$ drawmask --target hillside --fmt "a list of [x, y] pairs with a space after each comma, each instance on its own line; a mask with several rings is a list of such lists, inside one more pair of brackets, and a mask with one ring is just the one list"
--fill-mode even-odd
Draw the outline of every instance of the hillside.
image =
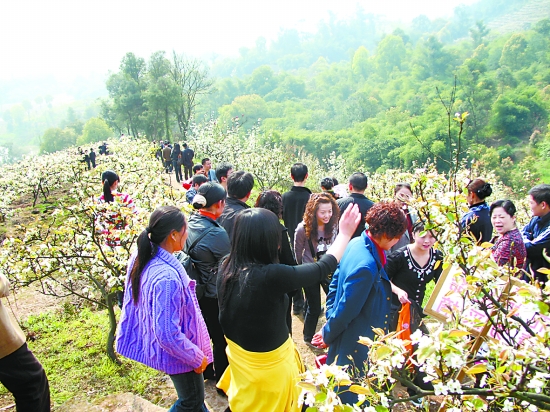
[[516, 10], [513, 10], [492, 20], [488, 20], [487, 23], [488, 28], [502, 34], [527, 30], [530, 28], [542, 19], [550, 17], [550, 0], [528, 0]]

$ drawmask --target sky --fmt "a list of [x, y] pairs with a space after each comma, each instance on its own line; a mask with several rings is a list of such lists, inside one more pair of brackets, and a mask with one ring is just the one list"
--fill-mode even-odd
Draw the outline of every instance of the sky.
[[340, 19], [350, 15], [360, 6], [367, 12], [386, 16], [391, 20], [409, 21], [422, 13], [431, 18], [450, 16], [458, 4], [472, 4], [478, 0], [386, 0], [382, 1], [364, 0], [269, 0], [242, 0], [238, 1], [218, 0], [158, 0], [152, 1], [132, 0], [5, 0], [0, 9], [0, 82], [15, 78], [33, 77], [39, 74], [49, 74], [59, 77], [74, 77], [117, 70], [123, 56], [130, 51], [146, 59], [155, 51], [176, 52], [202, 58], [215, 54], [225, 56], [236, 55], [240, 47], [252, 47], [259, 36], [274, 39], [280, 29], [294, 27], [304, 31], [313, 31], [318, 21], [327, 18], [329, 9]]

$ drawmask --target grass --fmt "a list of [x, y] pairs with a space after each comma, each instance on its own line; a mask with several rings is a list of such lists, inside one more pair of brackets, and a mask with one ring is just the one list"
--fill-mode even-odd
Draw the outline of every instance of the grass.
[[[66, 309], [58, 311], [31, 316], [21, 325], [28, 336], [29, 347], [42, 364], [48, 376], [53, 404], [57, 407], [72, 398], [84, 397], [91, 399], [113, 393], [130, 392], [141, 396], [155, 403], [162, 403], [162, 388], [166, 386], [164, 374], [136, 362], [121, 357], [122, 365], [118, 366], [109, 360], [104, 349], [108, 320], [105, 311], [92, 311], [84, 308], [81, 312]], [[6, 389], [0, 385], [0, 404], [7, 393]]]

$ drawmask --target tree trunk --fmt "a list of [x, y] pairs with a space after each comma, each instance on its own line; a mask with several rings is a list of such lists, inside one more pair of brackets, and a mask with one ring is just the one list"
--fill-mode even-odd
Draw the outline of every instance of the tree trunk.
[[108, 293], [107, 296], [107, 309], [109, 317], [109, 329], [107, 337], [107, 343], [106, 350], [109, 357], [115, 364], [122, 365], [116, 354], [114, 349], [115, 335], [117, 325], [116, 318], [114, 310], [114, 298], [116, 297], [116, 293]]

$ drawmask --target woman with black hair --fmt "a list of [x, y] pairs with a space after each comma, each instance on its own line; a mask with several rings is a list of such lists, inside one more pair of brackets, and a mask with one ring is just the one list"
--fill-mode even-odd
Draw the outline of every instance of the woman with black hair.
[[[281, 221], [283, 208], [282, 199], [282, 195], [278, 192], [274, 190], [265, 190], [259, 194], [255, 204], [255, 208], [263, 208], [272, 211]], [[281, 246], [279, 249], [279, 263], [291, 266], [295, 266], [297, 264], [291, 246], [287, 228], [282, 224], [280, 224], [281, 232]], [[286, 316], [287, 324], [289, 329], [289, 333], [292, 334], [292, 318], [291, 311], [292, 297], [297, 291], [292, 291], [287, 294], [289, 298], [289, 303]]]
[[516, 208], [513, 202], [509, 200], [497, 200], [491, 204], [490, 209], [491, 222], [498, 235], [491, 240], [493, 244], [492, 251], [492, 257], [499, 266], [507, 265], [521, 269], [525, 268], [525, 262], [527, 253], [523, 238], [516, 226], [516, 217], [515, 219]]
[[117, 191], [120, 180], [119, 176], [112, 170], [108, 170], [103, 172], [101, 177], [103, 188], [103, 193], [99, 199], [100, 202], [111, 203], [116, 199], [125, 206], [133, 210], [135, 208], [133, 200], [128, 194], [122, 193]]
[[202, 373], [212, 360], [209, 335], [195, 295], [195, 281], [190, 279], [179, 261], [173, 256], [174, 252], [182, 250], [187, 237], [187, 227], [184, 214], [177, 208], [172, 206], [163, 206], [151, 213], [148, 226], [137, 239], [137, 251], [129, 259], [124, 303], [118, 329], [117, 352], [124, 356], [166, 373], [170, 376], [178, 395], [178, 399], [169, 411], [192, 411], [201, 412], [208, 411], [204, 403], [204, 382]]
[[461, 225], [465, 231], [471, 235], [478, 244], [491, 241], [493, 228], [491, 222], [489, 207], [485, 199], [492, 194], [492, 188], [490, 184], [483, 180], [478, 178], [470, 182], [467, 187], [468, 192], [467, 199], [470, 209], [460, 220]]
[[317, 262], [295, 266], [279, 264], [278, 250], [281, 244], [281, 229], [279, 219], [272, 211], [259, 208], [246, 209], [237, 215], [231, 245], [231, 254], [222, 262], [218, 282], [218, 298], [220, 306], [220, 321], [228, 343], [227, 351], [230, 364], [218, 385], [228, 394], [229, 407], [233, 411], [258, 411], [269, 412], [298, 411], [299, 388], [296, 384], [299, 373], [304, 370], [285, 321], [285, 314], [289, 305], [287, 293], [292, 290], [319, 283], [334, 271], [360, 219], [356, 204], [345, 211], [340, 222], [340, 232], [326, 253]]
[[391, 330], [395, 330], [397, 322], [397, 316], [402, 304], [408, 302], [414, 304], [417, 311], [421, 314], [426, 285], [431, 281], [437, 281], [442, 271], [442, 264], [443, 256], [441, 252], [433, 248], [436, 239], [431, 231], [426, 231], [423, 222], [417, 222], [413, 227], [413, 243], [397, 250], [388, 255], [385, 270], [392, 283], [392, 321]]
[[321, 178], [320, 185], [322, 192], [330, 194], [336, 201], [337, 200], [341, 197], [339, 195], [335, 193], [333, 189], [336, 184], [337, 186], [337, 183], [335, 183], [335, 179], [330, 177], [326, 177], [322, 179]]
[[213, 344], [214, 365], [209, 365], [204, 374], [206, 379], [219, 379], [227, 367], [228, 362], [225, 350], [227, 346], [219, 320], [218, 298], [216, 283], [220, 261], [230, 252], [230, 242], [226, 230], [217, 222], [217, 218], [221, 215], [225, 207], [226, 191], [220, 184], [213, 182], [208, 182], [201, 185], [193, 199], [192, 205], [198, 212], [191, 215], [189, 219], [189, 234], [184, 251], [190, 255], [200, 275], [199, 282], [204, 288], [204, 294], [198, 301]]

